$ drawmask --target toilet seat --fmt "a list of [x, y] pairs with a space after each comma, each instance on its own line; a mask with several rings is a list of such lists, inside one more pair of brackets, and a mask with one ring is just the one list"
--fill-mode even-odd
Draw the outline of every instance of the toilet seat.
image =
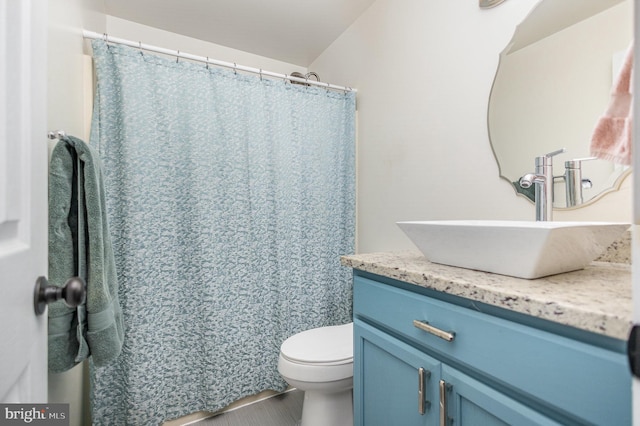
[[351, 379], [353, 375], [353, 323], [343, 325], [324, 327], [308, 330], [290, 337], [282, 344], [278, 364], [278, 370], [287, 381], [291, 380], [314, 383], [328, 382]]
[[281, 355], [287, 360], [294, 363], [329, 366], [347, 364], [353, 362], [353, 323], [348, 323], [343, 325], [322, 327], [309, 330], [302, 332], [288, 338], [281, 346]]

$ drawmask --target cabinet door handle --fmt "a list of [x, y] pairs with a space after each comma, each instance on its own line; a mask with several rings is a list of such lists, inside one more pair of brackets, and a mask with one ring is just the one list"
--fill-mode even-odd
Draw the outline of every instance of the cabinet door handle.
[[418, 410], [419, 414], [424, 415], [426, 411], [429, 407], [431, 403], [427, 400], [426, 387], [426, 382], [430, 376], [430, 372], [421, 367], [418, 370]]
[[439, 421], [440, 426], [447, 426], [447, 410], [446, 387], [446, 382], [443, 380], [439, 380], [439, 395], [440, 399], [439, 401], [440, 409], [439, 413], [440, 413]]
[[455, 337], [455, 333], [450, 331], [448, 332], [432, 326], [427, 322], [417, 320], [413, 320], [413, 325], [417, 328], [424, 331], [434, 335], [440, 338], [449, 342], [453, 341]]

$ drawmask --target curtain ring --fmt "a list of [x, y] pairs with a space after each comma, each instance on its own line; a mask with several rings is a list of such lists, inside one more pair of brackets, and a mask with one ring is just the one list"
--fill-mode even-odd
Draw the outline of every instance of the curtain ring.
[[209, 57], [206, 57], [206, 69], [209, 69]]
[[237, 65], [234, 61], [234, 74], [237, 75]]
[[107, 33], [103, 33], [103, 39], [107, 44], [108, 42], [108, 37]]
[[178, 63], [179, 62], [180, 52], [178, 49], [176, 56], [176, 63]]
[[261, 68], [259, 72], [260, 78], [261, 82], [263, 79], [262, 69]]
[[143, 55], [141, 44], [141, 41], [139, 41], [139, 52], [142, 57]]

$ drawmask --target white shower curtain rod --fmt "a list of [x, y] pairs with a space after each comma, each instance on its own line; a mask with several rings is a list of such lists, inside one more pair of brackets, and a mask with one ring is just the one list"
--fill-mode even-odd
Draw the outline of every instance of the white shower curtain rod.
[[294, 81], [301, 83], [323, 87], [330, 89], [348, 92], [357, 92], [357, 89], [306, 79], [260, 69], [208, 58], [209, 57], [200, 56], [145, 44], [140, 42], [136, 42], [86, 30], [83, 30], [83, 37], [89, 39], [102, 39], [108, 42], [125, 45], [143, 50], [154, 52], [205, 63], [209, 65], [214, 65], [265, 76]]

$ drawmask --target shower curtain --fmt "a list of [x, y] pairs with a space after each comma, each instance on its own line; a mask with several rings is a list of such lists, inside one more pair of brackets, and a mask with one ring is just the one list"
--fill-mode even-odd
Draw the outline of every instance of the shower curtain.
[[308, 328], [350, 322], [352, 294], [350, 271], [339, 264], [340, 255], [354, 252], [354, 191], [355, 95], [296, 85], [187, 62], [163, 58], [99, 40], [92, 42], [97, 83], [91, 142], [98, 150], [104, 165], [108, 216], [111, 226], [125, 327], [125, 342], [120, 358], [104, 368], [91, 367], [92, 416], [95, 425], [150, 425], [201, 410], [215, 411], [240, 398], [268, 389], [282, 390], [287, 386], [277, 372], [278, 349], [285, 338]]

